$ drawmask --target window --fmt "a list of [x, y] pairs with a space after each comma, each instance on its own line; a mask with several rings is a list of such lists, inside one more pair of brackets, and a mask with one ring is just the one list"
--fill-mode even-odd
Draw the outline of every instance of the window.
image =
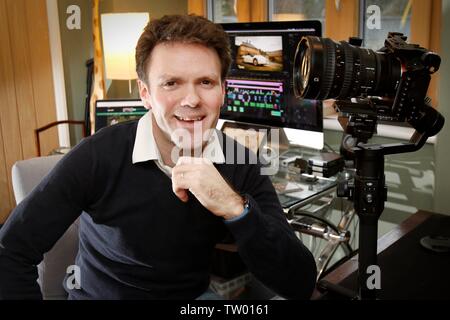
[[360, 9], [360, 14], [361, 28], [360, 32], [364, 41], [363, 46], [369, 48], [376, 50], [380, 49], [384, 44], [384, 40], [386, 39], [388, 32], [392, 31], [404, 33], [410, 39], [411, 32], [410, 28], [411, 20], [411, 0], [398, 0], [394, 1], [390, 0], [364, 0]]
[[[408, 37], [408, 42], [417, 44], [439, 53], [440, 49], [440, 28], [441, 22], [442, 0], [213, 0], [188, 0], [188, 4], [194, 9], [194, 4], [202, 4], [208, 7], [208, 17], [215, 22], [239, 22], [292, 20], [309, 19], [322, 21], [322, 35], [338, 41], [348, 41], [349, 37], [356, 36], [364, 38], [363, 46], [377, 50], [382, 47], [389, 31], [402, 32]], [[428, 93], [432, 97], [433, 105], [437, 106], [437, 87], [438, 75], [432, 78]], [[188, 12], [201, 12], [202, 7], [196, 11], [190, 8]]]
[[213, 20], [214, 22], [221, 23], [227, 23], [238, 22], [238, 19], [236, 11], [236, 1], [238, 0], [224, 0], [216, 1], [218, 0], [214, 1], [211, 1]]
[[274, 21], [283, 21], [310, 20], [318, 20], [322, 23], [322, 27], [324, 30], [325, 22], [325, 0], [269, 0], [269, 20]]

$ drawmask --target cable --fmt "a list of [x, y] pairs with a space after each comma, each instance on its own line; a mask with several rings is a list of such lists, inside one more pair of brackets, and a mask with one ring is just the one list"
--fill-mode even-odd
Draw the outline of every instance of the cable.
[[312, 214], [302, 212], [297, 214], [299, 215], [312, 218], [317, 220], [321, 222], [330, 227], [334, 231], [338, 234], [340, 234], [340, 232], [337, 228], [337, 227], [332, 224], [328, 221], [324, 219], [319, 217]]
[[[312, 214], [302, 212], [297, 214], [299, 215], [315, 219], [323, 223], [329, 227], [338, 235], [341, 233], [335, 225], [334, 225], [330, 222], [322, 218], [316, 216]], [[353, 249], [348, 242], [340, 242], [340, 245], [345, 246], [350, 253], [351, 251], [352, 253]]]

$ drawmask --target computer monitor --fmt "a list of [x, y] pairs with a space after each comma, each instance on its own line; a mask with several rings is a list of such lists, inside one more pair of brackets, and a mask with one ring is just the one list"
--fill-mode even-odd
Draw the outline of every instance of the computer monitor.
[[[310, 148], [323, 149], [323, 117], [321, 101], [300, 99], [294, 95], [293, 82], [293, 63], [297, 45], [302, 36], [308, 35], [321, 36], [321, 23], [317, 21], [282, 21], [280, 22], [223, 23], [222, 27], [229, 34], [233, 59], [228, 77], [225, 82], [226, 90], [225, 102], [220, 115], [221, 120], [230, 120], [242, 123], [260, 125], [283, 128], [290, 141]], [[219, 125], [224, 123], [220, 121]]]
[[138, 119], [148, 111], [144, 106], [142, 101], [139, 99], [128, 99], [124, 100], [97, 100], [95, 106], [95, 133], [99, 130], [104, 127], [116, 124], [121, 122], [133, 120]]

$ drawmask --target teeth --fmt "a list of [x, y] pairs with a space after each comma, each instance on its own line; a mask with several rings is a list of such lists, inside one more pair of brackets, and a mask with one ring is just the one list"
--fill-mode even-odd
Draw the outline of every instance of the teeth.
[[199, 121], [203, 118], [202, 117], [192, 118], [185, 118], [177, 116], [176, 116], [179, 120], [184, 121]]

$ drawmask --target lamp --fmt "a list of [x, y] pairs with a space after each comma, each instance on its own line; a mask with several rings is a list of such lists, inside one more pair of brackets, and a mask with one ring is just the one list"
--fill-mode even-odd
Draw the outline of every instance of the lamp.
[[110, 13], [101, 15], [101, 20], [103, 44], [105, 61], [106, 78], [120, 80], [129, 80], [129, 91], [131, 94], [131, 80], [137, 78], [135, 67], [135, 49], [138, 39], [149, 20], [149, 13]]

